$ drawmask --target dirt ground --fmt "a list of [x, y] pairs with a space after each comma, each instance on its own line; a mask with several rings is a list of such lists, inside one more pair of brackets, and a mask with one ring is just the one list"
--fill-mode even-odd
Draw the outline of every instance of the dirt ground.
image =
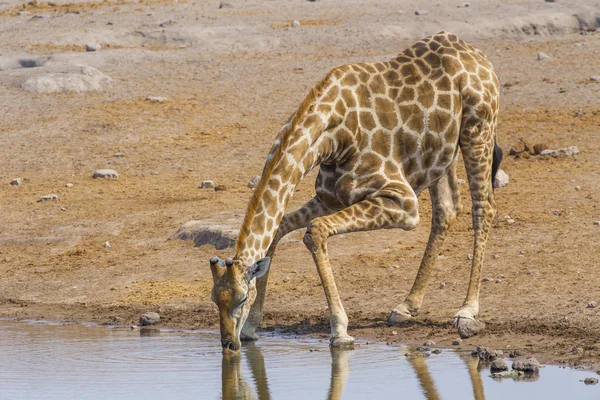
[[[499, 141], [507, 156], [501, 167], [511, 176], [509, 185], [496, 191], [499, 215], [488, 244], [483, 276], [502, 280], [482, 283], [480, 313], [487, 327], [483, 333], [464, 342], [463, 347], [482, 345], [527, 349], [544, 361], [589, 366], [600, 364], [600, 308], [586, 308], [590, 301], [600, 301], [600, 227], [593, 224], [600, 219], [600, 83], [589, 78], [600, 75], [600, 32], [580, 32], [580, 22], [600, 11], [597, 1], [475, 1], [467, 8], [462, 1], [375, 2], [330, 0], [231, 1], [219, 9], [219, 1], [128, 1], [32, 3], [12, 0], [0, 2], [0, 252], [0, 317], [39, 318], [119, 324], [135, 323], [142, 311], [159, 311], [163, 326], [217, 329], [217, 313], [208, 296], [213, 283], [207, 262], [211, 255], [232, 256], [232, 249], [218, 251], [212, 246], [195, 247], [191, 241], [171, 240], [171, 236], [186, 221], [218, 216], [241, 219], [251, 192], [246, 182], [261, 170], [274, 135], [299, 104], [305, 93], [333, 67], [346, 63], [389, 59], [419, 38], [443, 30], [452, 31], [490, 55], [502, 84]], [[406, 296], [415, 276], [429, 233], [430, 206], [426, 192], [421, 197], [422, 226], [411, 232], [396, 230], [353, 234], [332, 238], [329, 248], [337, 284], [350, 319], [351, 335], [394, 343], [420, 343], [429, 338], [446, 347], [458, 336], [449, 323], [465, 297], [472, 249], [470, 202], [465, 188], [462, 195], [465, 209], [448, 236], [419, 316], [403, 326], [388, 327], [384, 321], [390, 310]], [[294, 240], [281, 244], [275, 257], [269, 283], [264, 329], [327, 337], [329, 327], [326, 303], [312, 259], [301, 242], [302, 233], [293, 233]], [[102, 90], [45, 94], [22, 90], [25, 79], [45, 74], [45, 67], [23, 68], [21, 60], [41, 60], [57, 68], [74, 64], [91, 65], [112, 79]], [[574, 145], [581, 151], [577, 156], [514, 158], [507, 152], [520, 138], [558, 148]], [[314, 171], [299, 186], [289, 209], [298, 207], [314, 195]], [[121, 176], [114, 180], [92, 179], [93, 170], [113, 167]], [[228, 187], [224, 192], [197, 188], [205, 178]], [[100, 52], [85, 52], [85, 43], [101, 43]], [[40, 195], [57, 194], [58, 200], [38, 202]], [[145, 100], [150, 95], [169, 99], [159, 104]], [[536, 61], [539, 50], [551, 56], [549, 60]], [[12, 178], [25, 178], [20, 186], [10, 185]], [[292, 20], [300, 20], [300, 27], [290, 28]], [[417, 17], [414, 10], [428, 11]]]

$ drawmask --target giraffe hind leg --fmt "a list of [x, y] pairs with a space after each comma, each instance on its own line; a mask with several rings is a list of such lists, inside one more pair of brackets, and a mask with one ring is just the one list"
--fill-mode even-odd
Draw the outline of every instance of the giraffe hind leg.
[[[288, 214], [283, 217], [275, 237], [267, 252], [266, 256], [272, 258], [279, 241], [287, 234], [301, 228], [306, 227], [311, 220], [320, 216], [330, 214], [334, 210], [324, 205], [316, 196], [309, 201], [297, 210]], [[256, 280], [257, 297], [250, 310], [249, 315], [242, 329], [240, 336], [241, 340], [250, 341], [259, 339], [255, 331], [262, 320], [264, 303], [269, 271], [262, 277]]]
[[304, 240], [305, 245], [310, 251], [317, 268], [325, 293], [330, 313], [331, 336], [330, 343], [332, 347], [353, 347], [354, 339], [347, 334], [348, 319], [342, 304], [334, 279], [329, 260], [327, 249], [327, 239], [334, 235], [352, 232], [365, 231], [388, 228], [401, 228], [407, 230], [413, 229], [418, 225], [419, 219], [417, 198], [408, 184], [401, 184], [398, 190], [382, 190], [361, 201], [331, 215], [317, 218], [312, 221], [307, 230]]
[[423, 302], [424, 294], [431, 277], [432, 272], [444, 241], [447, 231], [451, 226], [460, 210], [460, 195], [456, 181], [456, 168], [454, 164], [445, 176], [429, 188], [432, 205], [432, 221], [429, 239], [416, 278], [410, 291], [405, 300], [394, 308], [388, 318], [388, 323], [399, 323], [410, 319], [417, 314]]

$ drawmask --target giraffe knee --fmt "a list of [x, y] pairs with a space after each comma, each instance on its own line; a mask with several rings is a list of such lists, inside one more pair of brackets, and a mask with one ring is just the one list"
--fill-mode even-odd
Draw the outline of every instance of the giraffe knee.
[[307, 230], [303, 239], [303, 242], [307, 248], [310, 252], [316, 254], [322, 246], [323, 247], [328, 235], [327, 234], [327, 228], [324, 223], [320, 221], [320, 218], [316, 218], [308, 224]]

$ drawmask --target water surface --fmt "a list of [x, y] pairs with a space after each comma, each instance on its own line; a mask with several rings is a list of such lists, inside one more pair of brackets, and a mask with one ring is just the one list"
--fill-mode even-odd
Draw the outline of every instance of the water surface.
[[32, 322], [0, 321], [0, 399], [130, 399], [136, 397], [151, 399], [366, 399], [373, 398], [438, 399], [596, 399], [600, 398], [600, 386], [587, 386], [579, 381], [594, 373], [549, 366], [543, 368], [535, 381], [495, 381], [489, 377], [489, 370], [478, 368], [478, 361], [468, 354], [444, 350], [441, 354], [425, 358], [405, 357], [406, 349], [377, 344], [363, 344], [354, 351], [330, 351], [327, 342], [309, 339], [264, 337], [256, 344], [245, 345], [239, 357], [222, 357], [217, 333], [172, 330], [152, 331], [80, 325], [66, 325]]

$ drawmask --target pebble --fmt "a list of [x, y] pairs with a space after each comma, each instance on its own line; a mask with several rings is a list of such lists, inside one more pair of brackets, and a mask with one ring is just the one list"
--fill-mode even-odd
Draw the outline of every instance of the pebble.
[[459, 324], [458, 331], [460, 337], [464, 339], [469, 338], [476, 335], [480, 332], [485, 329], [485, 324], [478, 320], [466, 320]]
[[459, 339], [455, 339], [452, 341], [452, 345], [454, 346], [457, 346], [461, 344], [462, 343], [462, 339], [458, 338]]
[[10, 184], [14, 186], [20, 186], [22, 184], [23, 180], [23, 178], [16, 178], [12, 180]]
[[501, 284], [502, 282], [502, 280], [500, 279], [496, 279], [495, 282], [497, 284]]
[[290, 277], [289, 276], [285, 276], [282, 280], [284, 281], [282, 282], [288, 282], [290, 281]]
[[421, 352], [427, 352], [431, 351], [431, 348], [426, 346], [419, 346], [415, 348], [416, 351]]
[[568, 147], [555, 150], [551, 150], [547, 149], [542, 151], [539, 155], [546, 156], [557, 157], [563, 155], [574, 155], [579, 153], [578, 147], [574, 146], [570, 146]]
[[510, 359], [511, 358], [514, 358], [525, 355], [524, 354], [523, 351], [522, 351], [518, 349], [514, 349], [516, 350], [512, 350], [509, 354]]
[[391, 334], [395, 336], [398, 335], [397, 331], [392, 331]]
[[518, 360], [514, 362], [513, 361], [512, 368], [514, 370], [528, 372], [539, 372], [540, 364], [535, 358], [531, 357], [524, 360]]
[[206, 181], [202, 181], [200, 187], [198, 188], [215, 188], [215, 184], [214, 181], [208, 180], [204, 180]]
[[249, 181], [247, 187], [252, 189], [256, 187], [258, 184], [260, 180], [260, 176], [258, 175], [254, 175]]
[[515, 220], [514, 219], [510, 219], [510, 218], [505, 221], [509, 224], [514, 224], [515, 222]]
[[67, 183], [65, 186], [65, 187], [70, 188], [74, 186], [72, 183]]
[[106, 241], [103, 246], [105, 247], [103, 248], [110, 248], [111, 246], [109, 242], [110, 241]]
[[97, 178], [118, 178], [119, 174], [115, 170], [111, 169], [101, 169], [93, 172], [92, 177], [92, 178], [96, 179]]
[[101, 49], [101, 45], [97, 43], [89, 43], [85, 45], [85, 48], [86, 52], [95, 52], [100, 50]]
[[600, 76], [591, 76], [590, 79], [591, 80], [596, 82], [600, 82]]
[[433, 354], [438, 354], [442, 353], [442, 350], [438, 349], [435, 349], [433, 350], [432, 351]]
[[214, 190], [217, 191], [226, 191], [227, 189], [228, 188], [224, 185], [219, 185], [215, 186]]
[[575, 186], [575, 190], [577, 191], [581, 190], [581, 186]]
[[446, 286], [445, 282], [441, 282], [439, 285], [440, 290], [441, 289], [444, 289]]
[[154, 176], [158, 176], [159, 174], [159, 172], [154, 171], [153, 170], [150, 174]]
[[177, 24], [177, 21], [173, 20], [168, 20], [159, 24], [159, 27], [166, 27], [172, 25]]
[[508, 370], [508, 366], [505, 361], [501, 358], [494, 360], [491, 365], [490, 368], [492, 372], [499, 371], [506, 371]]
[[596, 226], [600, 226], [600, 221], [595, 221], [594, 224]]
[[67, 211], [66, 208], [62, 207], [61, 206], [60, 211], [65, 212]]
[[219, 9], [228, 8], [233, 8], [233, 5], [227, 2], [220, 2], [219, 5]]
[[596, 308], [597, 306], [597, 302], [593, 301], [592, 301], [588, 303], [587, 308]]
[[479, 359], [485, 361], [491, 361], [499, 357], [503, 356], [503, 354], [502, 350], [489, 349], [487, 348], [478, 346], [476, 350], [477, 350], [477, 354]]
[[550, 59], [551, 57], [546, 54], [542, 52], [539, 52], [537, 58], [538, 61], [541, 61]]
[[428, 11], [424, 10], [415, 10], [414, 13], [415, 15], [419, 16], [423, 15], [427, 15], [428, 13]]
[[163, 103], [169, 100], [167, 99], [169, 98], [158, 96], [148, 96], [147, 98], [146, 96], [146, 101], [148, 101], [156, 103]]
[[467, 254], [466, 256], [467, 260], [473, 260], [473, 255], [471, 254]]
[[58, 199], [58, 195], [56, 194], [50, 194], [48, 195], [40, 196], [40, 200], [38, 201], [43, 201], [56, 200]]
[[591, 377], [586, 377], [583, 382], [587, 385], [594, 385], [598, 384], [599, 380], [597, 378]]
[[549, 149], [549, 147], [547, 144], [543, 143], [538, 143], [533, 146], [534, 153], [535, 155], [539, 155], [543, 150]]
[[493, 281], [493, 278], [488, 277], [484, 277], [481, 281], [482, 283], [490, 281]]
[[302, 24], [299, 23], [301, 22], [297, 20], [293, 20], [292, 25], [292, 27], [298, 27]]
[[509, 176], [504, 170], [500, 169], [496, 172], [496, 176], [494, 177], [493, 186], [495, 188], [499, 188], [507, 186], [509, 182]]
[[423, 345], [429, 347], [434, 347], [436, 346], [436, 342], [432, 340], [429, 340], [425, 341]]
[[160, 321], [160, 317], [158, 313], [154, 312], [146, 312], [140, 316], [140, 320], [139, 321], [142, 326], [145, 326], [152, 325]]
[[517, 379], [524, 376], [524, 373], [521, 371], [501, 371], [503, 372], [493, 373], [492, 372], [491, 377], [494, 379], [503, 379], [508, 378]]
[[471, 3], [469, 2], [465, 2], [460, 5], [456, 7], [460, 8], [467, 8], [471, 6]]
[[121, 158], [125, 156], [125, 154], [123, 153], [117, 153], [113, 154], [113, 157], [117, 158]]

